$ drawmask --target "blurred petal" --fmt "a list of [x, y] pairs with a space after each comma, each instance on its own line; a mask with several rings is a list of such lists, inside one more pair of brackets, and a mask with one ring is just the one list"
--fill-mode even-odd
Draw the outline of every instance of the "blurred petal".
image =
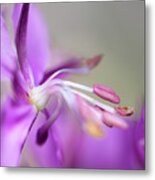
[[141, 114], [141, 116], [137, 123], [137, 125], [135, 131], [136, 145], [136, 149], [138, 153], [138, 156], [142, 166], [143, 169], [145, 165], [145, 126], [144, 128], [145, 124], [145, 108], [143, 107]]
[[23, 150], [22, 155], [20, 159], [20, 166], [29, 167], [60, 167], [61, 165], [56, 153], [57, 151], [57, 147], [58, 145], [53, 138], [53, 132], [49, 133], [46, 142], [41, 146], [37, 144], [36, 139], [37, 133], [39, 128], [46, 122], [46, 118], [41, 114], [40, 114], [35, 123], [29, 135]]
[[13, 77], [12, 76], [14, 70], [16, 66], [15, 59], [16, 61], [16, 55], [14, 50], [13, 49], [10, 38], [8, 32], [5, 22], [2, 15], [1, 17], [0, 15], [0, 25], [1, 23], [0, 28], [1, 32], [0, 35], [1, 39], [0, 37], [1, 44], [0, 42], [1, 46], [0, 47], [1, 47], [0, 51], [1, 55], [0, 57], [1, 67], [1, 77], [3, 81], [3, 79], [5, 80], [9, 78], [9, 79]]
[[57, 50], [54, 50], [52, 54], [52, 60], [53, 60], [51, 69], [48, 70], [45, 74], [41, 82], [42, 83], [46, 81], [51, 75], [55, 74], [55, 78], [66, 78], [67, 75], [74, 74], [83, 74], [87, 73], [94, 68], [100, 63], [102, 59], [102, 55], [97, 55], [91, 58], [87, 58], [75, 56], [76, 55], [71, 55], [68, 53], [63, 53]]
[[29, 88], [32, 88], [34, 84], [33, 78], [30, 66], [29, 65], [27, 53], [27, 30], [29, 11], [29, 4], [25, 4], [27, 3], [23, 4], [21, 11], [20, 16], [17, 27], [16, 35], [15, 40], [17, 51], [18, 56], [18, 60], [20, 67], [22, 73], [25, 79], [27, 84], [28, 84]]
[[[21, 166], [38, 167], [52, 167], [56, 168], [65, 167], [69, 167], [71, 166], [74, 154], [77, 147], [78, 141], [78, 131], [79, 129], [77, 128], [78, 124], [77, 123], [72, 116], [70, 112], [68, 112], [66, 105], [64, 101], [63, 106], [63, 107], [59, 116], [52, 126], [49, 130], [48, 137], [45, 143], [41, 145], [37, 145], [36, 138], [38, 130], [41, 127], [47, 122], [46, 118], [41, 113], [40, 115], [36, 121], [30, 134], [22, 155], [20, 163]], [[52, 113], [54, 107], [49, 106], [49, 110], [50, 109], [49, 113]]]
[[[116, 127], [111, 128], [105, 127], [106, 134], [107, 135], [102, 138], [100, 138], [96, 139], [91, 137], [86, 134], [82, 134], [81, 137], [80, 145], [77, 149], [73, 165], [74, 168], [85, 168], [106, 169], [116, 169], [120, 170], [124, 169], [131, 170], [129, 169], [134, 170], [144, 169], [144, 162], [140, 161], [139, 160], [139, 154], [137, 157], [137, 150], [135, 146], [135, 140], [136, 140], [136, 146], [138, 141], [135, 138], [135, 133], [137, 137], [137, 133], [138, 133], [138, 137], [140, 137], [138, 132], [136, 130], [135, 132], [136, 128], [137, 122], [133, 121], [128, 121], [129, 125], [129, 128], [124, 130], [125, 129], [115, 128]], [[144, 135], [144, 132], [140, 127], [139, 132]], [[144, 145], [142, 149], [144, 154]], [[143, 153], [143, 157], [144, 159], [144, 155]]]
[[134, 169], [131, 162], [131, 158], [132, 140], [132, 136], [129, 135], [128, 131], [121, 130], [121, 129], [105, 127], [107, 134], [107, 135], [102, 138], [97, 139], [87, 135], [88, 134], [84, 134], [81, 138], [80, 146], [78, 147], [73, 166], [75, 168], [84, 168], [105, 169]]
[[76, 151], [78, 148], [80, 144], [81, 138], [81, 130], [80, 125], [75, 114], [74, 115], [70, 109], [69, 110], [65, 103], [64, 102], [63, 107], [61, 113], [55, 124], [53, 125], [53, 129], [55, 129], [55, 137], [58, 142], [59, 142], [59, 146], [61, 151], [62, 164], [64, 168], [72, 168], [72, 164]]
[[28, 102], [28, 95], [27, 93], [28, 87], [25, 80], [22, 75], [21, 71], [17, 70], [14, 72], [14, 74], [12, 82], [12, 86], [14, 94], [15, 99], [19, 102], [21, 101], [22, 102]]
[[[29, 11], [29, 16], [27, 28], [27, 38], [26, 36], [27, 43], [27, 47], [26, 45], [27, 51], [27, 55], [28, 61], [31, 67], [31, 71], [32, 70], [35, 82], [35, 84], [38, 84], [42, 77], [44, 72], [47, 61], [49, 58], [49, 47], [47, 31], [46, 26], [42, 17], [40, 13], [37, 8], [33, 5], [31, 5]], [[21, 4], [16, 4], [14, 9], [13, 16], [14, 28], [15, 32], [16, 32], [21, 10]]]
[[15, 167], [19, 165], [20, 150], [23, 142], [25, 138], [29, 127], [32, 120], [34, 116], [34, 112], [30, 106], [26, 104], [17, 103], [12, 100], [9, 98], [8, 98], [5, 105], [3, 107], [1, 117], [1, 164], [3, 166], [11, 166]]
[[78, 104], [77, 104], [82, 118], [83, 120], [83, 122], [81, 122], [83, 125], [84, 130], [89, 134], [95, 137], [102, 137], [104, 135], [103, 126], [102, 128], [103, 124], [102, 121], [103, 115], [102, 115], [103, 113], [94, 107], [90, 105], [81, 98], [78, 96], [77, 95], [77, 100]]

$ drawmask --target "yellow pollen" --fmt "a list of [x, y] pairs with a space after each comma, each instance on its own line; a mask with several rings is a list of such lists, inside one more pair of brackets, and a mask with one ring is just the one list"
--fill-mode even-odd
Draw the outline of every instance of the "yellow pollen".
[[133, 107], [123, 106], [117, 106], [116, 108], [117, 112], [120, 112], [122, 114], [120, 115], [128, 116], [132, 115], [134, 112], [134, 108]]
[[85, 123], [84, 127], [88, 134], [92, 135], [90, 136], [99, 137], [103, 137], [104, 135], [104, 133], [100, 126], [100, 125], [93, 121], [89, 120]]

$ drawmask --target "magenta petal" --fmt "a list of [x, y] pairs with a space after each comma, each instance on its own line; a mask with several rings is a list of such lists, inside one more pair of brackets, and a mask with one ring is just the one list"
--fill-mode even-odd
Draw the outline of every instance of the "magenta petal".
[[58, 143], [59, 149], [58, 156], [61, 160], [62, 162], [62, 166], [65, 168], [72, 168], [73, 159], [74, 159], [76, 151], [80, 145], [81, 144], [79, 144], [81, 140], [80, 137], [81, 131], [80, 126], [76, 120], [76, 118], [78, 118], [73, 116], [76, 115], [69, 111], [69, 110], [65, 103], [64, 103], [62, 108], [61, 113], [57, 120], [53, 126], [54, 127], [50, 130], [53, 131], [53, 129], [55, 133], [54, 136], [55, 139]]
[[[40, 84], [41, 84], [47, 80], [51, 75], [60, 70], [65, 69], [70, 69], [75, 68], [76, 70], [76, 68], [79, 64], [80, 60], [75, 58], [71, 59], [69, 59], [63, 62], [59, 65], [55, 67], [51, 67], [51, 69], [46, 71], [42, 79]], [[56, 76], [56, 78], [64, 79], [65, 78], [71, 73], [68, 72], [64, 72]]]
[[[78, 144], [78, 138], [79, 138], [78, 134], [79, 130], [77, 127], [77, 123], [73, 119], [71, 113], [68, 114], [68, 109], [66, 105], [65, 103], [62, 109], [59, 116], [51, 127], [48, 132], [48, 136], [46, 142], [40, 145], [36, 142], [37, 132], [38, 134], [38, 129], [44, 125], [47, 121], [47, 120], [43, 114], [40, 114], [34, 125], [30, 134], [28, 140], [24, 149], [24, 152], [22, 157], [20, 163], [21, 166], [42, 167], [52, 167], [56, 168], [63, 167], [71, 167], [72, 162], [74, 155], [76, 149]], [[51, 117], [52, 115], [53, 107], [50, 106], [50, 110], [49, 113]]]
[[135, 131], [135, 137], [136, 149], [138, 153], [138, 156], [140, 160], [142, 165], [143, 165], [143, 169], [145, 165], [144, 166], [145, 162], [145, 108], [143, 107], [141, 114], [141, 116], [137, 123], [137, 125]]
[[59, 73], [55, 76], [55, 78], [59, 78], [63, 79], [67, 76], [71, 74], [86, 74], [94, 68], [100, 63], [102, 59], [102, 55], [97, 55], [91, 58], [88, 58], [80, 57], [77, 55], [71, 55], [70, 53], [64, 52], [60, 52], [60, 50], [53, 50], [52, 53], [52, 67], [50, 67], [48, 71], [45, 73], [43, 78], [41, 82], [42, 83], [48, 79], [49, 77], [55, 73]]
[[[135, 129], [137, 124], [137, 122], [133, 121], [129, 121], [129, 127], [128, 129], [112, 128], [105, 127], [105, 129], [107, 133], [105, 137], [97, 140], [85, 134], [82, 135], [81, 138], [80, 144], [77, 150], [77, 152], [74, 161], [74, 168], [81, 168], [112, 169], [128, 169], [126, 170], [132, 169], [130, 170], [137, 169], [144, 169], [144, 162], [140, 162], [137, 155], [137, 148], [135, 151], [135, 140], [136, 140], [136, 144], [138, 142], [135, 138], [135, 133], [137, 137], [142, 137], [143, 137], [144, 133], [140, 127], [139, 131], [138, 133]], [[144, 146], [142, 150], [144, 154]], [[139, 136], [139, 133], [143, 135]], [[144, 159], [144, 155], [143, 153], [143, 157]]]
[[107, 126], [106, 131], [107, 133], [105, 137], [98, 139], [93, 138], [85, 134], [84, 133], [81, 137], [80, 146], [78, 147], [76, 156], [74, 162], [74, 167], [77, 168], [84, 168], [105, 169], [134, 169], [131, 164], [131, 141], [130, 137], [126, 131], [120, 129], [114, 128], [108, 128]]
[[27, 30], [29, 11], [29, 4], [23, 4], [21, 11], [20, 16], [17, 27], [16, 35], [15, 39], [17, 51], [18, 56], [18, 60], [21, 70], [22, 73], [29, 87], [32, 88], [33, 86], [33, 79], [31, 71], [28, 60], [27, 59], [27, 46], [26, 48], [27, 42], [27, 38], [26, 40], [27, 34]]
[[11, 42], [6, 25], [2, 16], [0, 16], [0, 31], [1, 29], [0, 36], [0, 42], [1, 40], [0, 45], [1, 43], [0, 47], [0, 51], [1, 55], [0, 53], [1, 70], [1, 76], [2, 80], [5, 79], [3, 80], [10, 78], [12, 78], [12, 75], [14, 70], [16, 66], [15, 60], [16, 58], [16, 54], [11, 45]]
[[17, 102], [27, 102], [29, 101], [27, 92], [28, 88], [28, 87], [25, 80], [22, 75], [21, 71], [17, 70], [14, 72], [14, 75], [12, 81], [12, 86], [15, 100], [17, 100]]
[[[44, 72], [47, 61], [48, 59], [49, 61], [49, 47], [47, 31], [46, 26], [42, 17], [40, 13], [37, 8], [33, 5], [31, 5], [29, 11], [29, 16], [27, 28], [27, 38], [26, 36], [27, 43], [27, 47], [26, 45], [27, 51], [27, 58], [33, 74], [34, 78], [35, 84], [38, 84], [42, 77]], [[21, 8], [21, 4], [17, 4], [14, 9], [13, 16], [14, 29], [15, 31], [16, 32], [20, 14]]]
[[44, 114], [39, 114], [39, 115], [34, 124], [26, 142], [23, 151], [23, 153], [20, 159], [20, 166], [29, 167], [61, 167], [61, 164], [58, 157], [57, 156], [57, 152], [59, 149], [58, 144], [59, 143], [55, 141], [53, 137], [53, 133], [55, 130], [56, 129], [52, 129], [51, 133], [48, 134], [48, 137], [46, 141], [43, 145], [38, 145], [36, 141], [36, 138], [38, 130], [47, 120], [43, 115]]
[[25, 104], [19, 104], [15, 102], [8, 98], [6, 103], [3, 107], [1, 117], [1, 164], [3, 166], [12, 166], [14, 167], [19, 166], [19, 159], [21, 154], [20, 153], [21, 147], [26, 136], [28, 129], [35, 114], [35, 113], [29, 105]]

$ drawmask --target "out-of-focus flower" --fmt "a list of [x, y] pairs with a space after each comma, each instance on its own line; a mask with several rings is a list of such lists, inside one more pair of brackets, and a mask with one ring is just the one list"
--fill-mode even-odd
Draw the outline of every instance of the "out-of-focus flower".
[[102, 85], [96, 84], [90, 87], [73, 82], [65, 80], [66, 75], [71, 74], [82, 74], [87, 73], [100, 63], [102, 56], [98, 55], [92, 58], [79, 58], [73, 57], [63, 61], [62, 65], [55, 68], [51, 67], [49, 71], [45, 71], [45, 66], [49, 57], [49, 52], [48, 37], [44, 22], [36, 8], [27, 4], [19, 4], [14, 7], [13, 21], [15, 36], [15, 46], [14, 50], [11, 43], [3, 16], [1, 14], [1, 58], [2, 78], [7, 78], [11, 80], [13, 93], [13, 97], [8, 97], [2, 109], [1, 136], [1, 149], [2, 157], [1, 162], [2, 166], [28, 166], [51, 167], [69, 167], [72, 160], [72, 156], [81, 136], [81, 130], [96, 137], [103, 136], [106, 129], [113, 126], [125, 129], [129, 126], [125, 121], [121, 119], [121, 116], [127, 116], [133, 114], [133, 109], [126, 107], [112, 107], [98, 101], [80, 91], [84, 91], [93, 94], [101, 98], [114, 104], [120, 104], [120, 98], [112, 89]]
[[107, 169], [122, 169], [135, 170], [133, 169], [140, 170], [138, 169], [144, 170], [145, 168], [145, 154], [144, 149], [145, 145], [144, 140], [145, 137], [144, 132], [144, 124], [145, 110], [143, 107], [141, 114], [138, 118], [133, 119], [129, 121], [130, 126], [129, 127], [126, 131], [121, 130], [123, 129], [113, 128], [111, 129], [106, 127], [107, 132], [108, 134], [107, 136], [103, 138], [97, 139], [92, 138], [86, 134], [81, 135], [81, 139], [80, 146], [75, 154], [73, 162], [72, 167], [77, 168], [84, 168]]

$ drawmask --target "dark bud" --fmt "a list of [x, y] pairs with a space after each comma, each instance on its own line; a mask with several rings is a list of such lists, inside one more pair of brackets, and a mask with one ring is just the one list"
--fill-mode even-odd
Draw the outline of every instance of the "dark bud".
[[37, 134], [36, 141], [37, 144], [41, 146], [42, 145], [45, 143], [48, 137], [48, 130], [44, 130], [46, 129], [43, 127], [42, 127], [38, 130]]

